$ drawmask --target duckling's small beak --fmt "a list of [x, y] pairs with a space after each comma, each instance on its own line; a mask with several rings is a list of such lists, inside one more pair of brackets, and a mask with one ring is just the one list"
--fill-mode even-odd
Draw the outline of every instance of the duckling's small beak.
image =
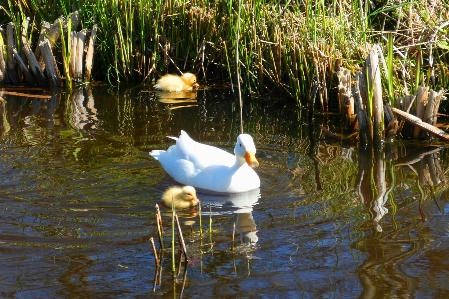
[[255, 153], [251, 152], [252, 151], [247, 151], [245, 155], [245, 159], [249, 167], [255, 168], [259, 166], [259, 163], [255, 156]]
[[196, 205], [200, 204], [200, 200], [196, 197], [193, 197], [191, 201], [193, 202], [191, 203], [194, 203]]

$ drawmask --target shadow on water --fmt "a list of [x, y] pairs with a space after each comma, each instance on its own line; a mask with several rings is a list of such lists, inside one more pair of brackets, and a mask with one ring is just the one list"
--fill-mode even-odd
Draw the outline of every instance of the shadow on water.
[[300, 110], [271, 101], [248, 102], [243, 109], [244, 131], [254, 136], [260, 166], [257, 171], [261, 179], [261, 188], [255, 192], [229, 196], [199, 194], [202, 204], [200, 235], [200, 215], [196, 209], [179, 212], [190, 261], [186, 267], [181, 265], [176, 280], [172, 279], [170, 244], [170, 210], [162, 209], [165, 248], [161, 252], [161, 268], [156, 268], [149, 238], [157, 238], [155, 207], [165, 189], [176, 184], [148, 154], [152, 149], [167, 149], [174, 142], [164, 136], [176, 136], [184, 129], [193, 139], [231, 151], [239, 131], [239, 109], [229, 92], [222, 90], [199, 90], [194, 93], [170, 95], [134, 88], [118, 92], [97, 87], [77, 89], [71, 94], [57, 92], [47, 98], [21, 97], [0, 94], [0, 204], [0, 260], [3, 267], [1, 298], [108, 298], [112, 297], [211, 298], [259, 297], [268, 298], [389, 298], [393, 297], [440, 298], [449, 295], [448, 193], [448, 149], [441, 144], [402, 142], [387, 144], [381, 149], [362, 149], [349, 145], [336, 144], [322, 138], [321, 126], [339, 128], [331, 116], [316, 119], [310, 126]]

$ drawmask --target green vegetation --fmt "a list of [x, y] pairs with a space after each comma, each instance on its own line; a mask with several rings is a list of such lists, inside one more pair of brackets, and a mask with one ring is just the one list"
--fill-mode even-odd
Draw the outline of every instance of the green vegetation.
[[[18, 23], [26, 17], [30, 17], [34, 27], [33, 37], [37, 36], [41, 21], [53, 22], [60, 15], [66, 16], [74, 10], [81, 10], [82, 28], [92, 28], [92, 24], [98, 24], [99, 30], [93, 74], [97, 80], [108, 80], [112, 84], [128, 81], [154, 80], [160, 73], [177, 71], [171, 60], [180, 70], [194, 72], [205, 82], [220, 79], [236, 85], [239, 71], [242, 90], [247, 94], [262, 94], [276, 92], [288, 94], [298, 102], [310, 96], [314, 85], [322, 85], [322, 97], [326, 102], [334, 90], [333, 73], [341, 66], [357, 72], [374, 43], [380, 44], [388, 60], [388, 77], [383, 80], [389, 99], [416, 90], [417, 86], [428, 82], [431, 88], [436, 90], [446, 87], [449, 71], [447, 65], [449, 45], [447, 41], [449, 6], [445, 1], [437, 0], [431, 4], [425, 1], [403, 2], [399, 4], [395, 1], [279, 1], [257, 0], [227, 1], [221, 0], [163, 1], [159, 0], [103, 1], [96, 0], [74, 1], [23, 0], [19, 1], [8, 1], [8, 5], [0, 8], [0, 19]], [[239, 56], [239, 68], [235, 61]], [[241, 29], [238, 39], [238, 25]]]

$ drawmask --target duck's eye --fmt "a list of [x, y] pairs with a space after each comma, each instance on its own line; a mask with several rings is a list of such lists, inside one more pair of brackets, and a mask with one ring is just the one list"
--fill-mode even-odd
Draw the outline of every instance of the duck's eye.
[[240, 144], [239, 144], [241, 148], [242, 146], [241, 142]]

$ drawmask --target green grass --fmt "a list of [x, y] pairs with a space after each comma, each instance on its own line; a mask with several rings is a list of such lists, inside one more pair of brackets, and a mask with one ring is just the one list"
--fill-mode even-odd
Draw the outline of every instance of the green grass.
[[[53, 2], [47, 1], [23, 0], [18, 2], [9, 1], [7, 6], [0, 8], [0, 18], [16, 22], [28, 15], [34, 24], [36, 36], [41, 20], [52, 22], [61, 14], [65, 16], [74, 9], [81, 9], [82, 28], [92, 28], [93, 24], [98, 24], [100, 30], [97, 39], [96, 55], [93, 74], [96, 80], [107, 80], [113, 85], [126, 82], [154, 81], [159, 75], [168, 72], [176, 74], [177, 70], [195, 72], [203, 81], [219, 80], [236, 85], [238, 71], [242, 90], [246, 94], [283, 94], [303, 105], [310, 95], [313, 85], [318, 81], [325, 89], [323, 93], [326, 103], [335, 88], [333, 73], [341, 65], [355, 72], [359, 70], [373, 43], [379, 43], [388, 59], [388, 83], [384, 86], [391, 101], [392, 95], [401, 96], [405, 86], [411, 93], [420, 84], [427, 82], [435, 89], [444, 88], [447, 81], [447, 44], [445, 40], [449, 26], [444, 26], [445, 17], [449, 10], [449, 4], [440, 0], [434, 8], [422, 2], [404, 2], [399, 5], [387, 0], [382, 6], [371, 8], [369, 2], [351, 1], [287, 1], [243, 0], [239, 9], [239, 1], [210, 0], [172, 1], [153, 0], [107, 1], [91, 0], [70, 2], [63, 0]], [[435, 32], [431, 39], [423, 40], [424, 32]], [[236, 37], [239, 24], [240, 32], [238, 44]], [[167, 56], [172, 58], [177, 68], [170, 61]], [[418, 50], [409, 50], [418, 45]]]

